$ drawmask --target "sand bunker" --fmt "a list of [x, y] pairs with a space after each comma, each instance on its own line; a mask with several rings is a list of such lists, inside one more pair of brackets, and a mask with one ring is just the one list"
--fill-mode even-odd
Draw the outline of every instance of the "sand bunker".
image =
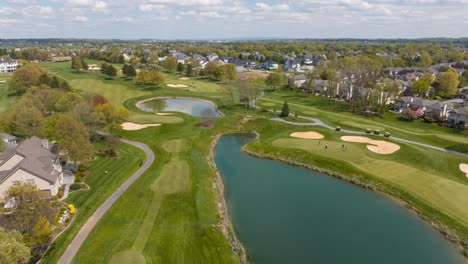
[[89, 64], [88, 66], [88, 70], [100, 70], [101, 68], [96, 64]]
[[145, 128], [150, 127], [160, 126], [162, 124], [138, 124], [130, 122], [126, 122], [122, 124], [121, 125], [122, 129], [130, 131], [140, 130]]
[[385, 141], [379, 140], [374, 140], [367, 137], [357, 136], [343, 136], [342, 135], [341, 140], [350, 142], [361, 143], [366, 143], [370, 145], [367, 145], [368, 150], [369, 150], [375, 153], [382, 154], [391, 154], [399, 150], [400, 146], [396, 144]]
[[165, 116], [172, 115], [172, 113], [154, 113], [157, 115], [161, 116]]
[[182, 77], [178, 79], [181, 80], [185, 80], [183, 81], [190, 80], [190, 78], [186, 77]]
[[459, 165], [460, 170], [465, 173], [466, 173], [466, 177], [468, 178], [468, 164], [465, 164], [463, 163]]
[[313, 131], [309, 131], [307, 132], [295, 132], [289, 135], [292, 137], [306, 139], [321, 139], [325, 137], [321, 134]]
[[168, 87], [175, 88], [187, 88], [188, 86], [184, 84], [167, 84]]

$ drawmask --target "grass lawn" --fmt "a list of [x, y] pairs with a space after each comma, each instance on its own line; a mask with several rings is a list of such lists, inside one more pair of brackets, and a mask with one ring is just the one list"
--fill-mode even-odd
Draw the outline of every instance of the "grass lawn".
[[185, 120], [184, 119], [178, 116], [168, 115], [160, 116], [162, 115], [150, 114], [133, 114], [129, 117], [129, 121], [141, 124], [150, 124], [155, 123], [160, 124], [158, 123], [165, 124], [172, 124], [181, 123]]
[[[432, 218], [450, 226], [461, 237], [466, 239], [468, 235], [468, 182], [464, 173], [459, 170], [458, 164], [467, 163], [468, 159], [454, 155], [398, 142], [394, 142], [401, 146], [401, 150], [389, 155], [383, 155], [371, 152], [367, 149], [366, 144], [346, 142], [340, 139], [345, 133], [333, 131], [317, 127], [300, 128], [284, 124], [272, 124], [265, 120], [258, 120], [256, 125], [252, 125], [260, 134], [260, 140], [249, 144], [247, 149], [265, 155], [308, 164], [366, 182], [371, 182], [404, 199], [409, 201], [428, 212]], [[291, 138], [289, 134], [296, 131], [314, 131], [325, 135], [325, 139], [317, 140]], [[341, 149], [342, 144], [346, 146], [346, 150]], [[369, 138], [382, 139], [370, 135]]]
[[[56, 239], [52, 245], [51, 249], [41, 263], [56, 263], [71, 241], [78, 232], [81, 227], [100, 205], [134, 172], [137, 170], [141, 162], [145, 160], [145, 156], [144, 152], [137, 148], [127, 144], [121, 143], [119, 151], [119, 157], [115, 158], [110, 158], [98, 156], [91, 162], [89, 170], [89, 176], [86, 177], [85, 182], [90, 186], [90, 190], [79, 191], [71, 193], [65, 202], [74, 204], [78, 211], [76, 218], [69, 228]], [[95, 145], [99, 148], [99, 143]]]
[[236, 255], [232, 253], [230, 246], [219, 229], [214, 227], [220, 220], [216, 208], [216, 191], [213, 187], [214, 174], [207, 162], [206, 158], [210, 139], [198, 125], [198, 121], [187, 117], [184, 122], [179, 124], [168, 124], [158, 127], [129, 132], [119, 130], [113, 131], [120, 136], [148, 144], [156, 154], [156, 162], [144, 175], [135, 182], [111, 208], [93, 230], [73, 260], [74, 263], [103, 263], [108, 262], [131, 263], [190, 263], [236, 263], [238, 260]]
[[[213, 136], [221, 133], [255, 131], [260, 132], [260, 139], [249, 144], [249, 149], [260, 154], [304, 163], [377, 185], [394, 195], [409, 201], [430, 217], [448, 226], [462, 238], [468, 239], [468, 223], [467, 194], [468, 180], [458, 168], [460, 162], [468, 163], [468, 159], [421, 147], [399, 143], [401, 149], [390, 155], [381, 155], [368, 151], [365, 144], [342, 142], [339, 138], [343, 133], [314, 127], [302, 128], [268, 120], [276, 114], [254, 111], [248, 111], [231, 104], [222, 93], [222, 85], [218, 82], [197, 79], [181, 80], [182, 74], [166, 74], [166, 83], [187, 84], [189, 88], [170, 88], [164, 85], [156, 89], [148, 89], [117, 77], [113, 80], [107, 80], [99, 73], [91, 72], [77, 73], [69, 69], [69, 63], [43, 63], [51, 72], [70, 81], [74, 90], [99, 92], [116, 104], [125, 106], [131, 111], [129, 121], [137, 123], [163, 123], [159, 126], [135, 131], [113, 130], [116, 135], [147, 144], [156, 153], [156, 162], [122, 196], [110, 209], [92, 231], [74, 258], [73, 263], [237, 263], [238, 258], [218, 226], [221, 222], [217, 207], [217, 192], [214, 186], [215, 175], [207, 160]], [[383, 118], [367, 118], [349, 113], [346, 105], [339, 103], [331, 105], [321, 97], [301, 97], [292, 92], [279, 91], [275, 94], [268, 93], [258, 102], [263, 108], [280, 110], [284, 101], [288, 101], [291, 112], [318, 118], [330, 125], [356, 130], [375, 129], [389, 132], [396, 136], [445, 147], [468, 143], [465, 135], [433, 125], [401, 122], [394, 115], [388, 114]], [[214, 128], [208, 129], [199, 127], [199, 119], [178, 113], [166, 117], [143, 112], [135, 107], [136, 101], [155, 96], [182, 96], [206, 99], [216, 103], [225, 116], [216, 120]], [[55, 247], [46, 259], [46, 263], [55, 263], [79, 227], [104, 200], [93, 195], [95, 188], [87, 192], [77, 193], [68, 199], [77, 205], [82, 218], [76, 223], [55, 243]], [[327, 143], [329, 148], [326, 152], [313, 140], [296, 139], [289, 137], [290, 132], [313, 130], [326, 135], [321, 144]], [[116, 162], [109, 171], [127, 169], [129, 162]], [[338, 149], [344, 143], [348, 147], [346, 151]], [[246, 121], [245, 116], [252, 116], [255, 121]], [[287, 120], [304, 121], [289, 116]], [[83, 215], [82, 210], [91, 211]]]
[[348, 104], [343, 102], [329, 102], [326, 98], [318, 96], [313, 96], [305, 97], [289, 91], [279, 91], [275, 93], [266, 93], [264, 98], [258, 103], [268, 109], [276, 109], [279, 111], [284, 101], [288, 101], [290, 112], [313, 117], [318, 118], [332, 126], [340, 126], [345, 129], [359, 130], [364, 131], [368, 128], [389, 132], [395, 136], [443, 147], [450, 147], [461, 143], [468, 144], [468, 131], [462, 132], [456, 130], [440, 127], [434, 124], [426, 124], [419, 121], [410, 122], [410, 123], [398, 120], [398, 115], [387, 112], [383, 118], [366, 117], [356, 114], [352, 114], [349, 110]]
[[12, 105], [21, 97], [18, 95], [11, 94], [11, 91], [8, 90], [8, 80], [10, 79], [11, 75], [12, 74], [0, 74], [0, 114], [2, 114], [6, 112], [11, 109]]

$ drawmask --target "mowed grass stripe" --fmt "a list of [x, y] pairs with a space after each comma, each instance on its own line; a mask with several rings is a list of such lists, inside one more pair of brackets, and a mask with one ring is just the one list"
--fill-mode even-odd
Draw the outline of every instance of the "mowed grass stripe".
[[100, 94], [106, 97], [110, 101], [115, 104], [119, 106], [123, 106], [123, 104], [127, 99], [131, 98], [150, 94], [150, 93], [141, 89], [131, 89], [126, 86], [114, 83], [105, 83], [101, 80], [89, 79], [74, 79], [69, 81], [72, 88], [80, 91], [89, 92]]
[[129, 121], [141, 124], [174, 124], [181, 123], [185, 120], [183, 118], [176, 116], [164, 116], [153, 114], [134, 114], [129, 117]]
[[[276, 139], [272, 144], [277, 147], [302, 149], [317, 155], [335, 159], [339, 159], [375, 176], [398, 186], [423, 199], [447, 214], [457, 219], [463, 223], [468, 224], [468, 190], [468, 185], [451, 180], [443, 176], [432, 173], [398, 162], [386, 160], [390, 158], [382, 156], [382, 160], [377, 154], [372, 154], [366, 148], [366, 144], [350, 143], [340, 141], [328, 140], [320, 140], [320, 145], [317, 140], [297, 139], [290, 139]], [[348, 148], [344, 151], [340, 149], [343, 143]]]
[[119, 153], [118, 158], [99, 157], [91, 162], [89, 170], [89, 176], [85, 177], [85, 182], [90, 186], [91, 190], [72, 192], [65, 202], [73, 204], [78, 208], [78, 213], [72, 225], [62, 234], [56, 239], [52, 245], [52, 249], [43, 259], [42, 263], [56, 263], [84, 223], [107, 198], [130, 176], [137, 170], [139, 166], [145, 159], [144, 152], [137, 148], [120, 142]]

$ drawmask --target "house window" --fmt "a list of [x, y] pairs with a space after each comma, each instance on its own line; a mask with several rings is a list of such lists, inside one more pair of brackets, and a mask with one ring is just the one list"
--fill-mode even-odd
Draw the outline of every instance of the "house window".
[[12, 182], [13, 186], [17, 186], [20, 185], [20, 181], [14, 181]]
[[35, 184], [35, 180], [33, 179], [27, 179], [26, 182], [28, 184]]

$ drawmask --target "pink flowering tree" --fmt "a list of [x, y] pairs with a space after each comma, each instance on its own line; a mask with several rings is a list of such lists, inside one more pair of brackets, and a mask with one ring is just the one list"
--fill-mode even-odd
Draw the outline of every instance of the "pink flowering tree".
[[416, 114], [419, 118], [420, 117], [424, 116], [425, 113], [424, 110], [423, 110], [420, 108], [416, 110]]

